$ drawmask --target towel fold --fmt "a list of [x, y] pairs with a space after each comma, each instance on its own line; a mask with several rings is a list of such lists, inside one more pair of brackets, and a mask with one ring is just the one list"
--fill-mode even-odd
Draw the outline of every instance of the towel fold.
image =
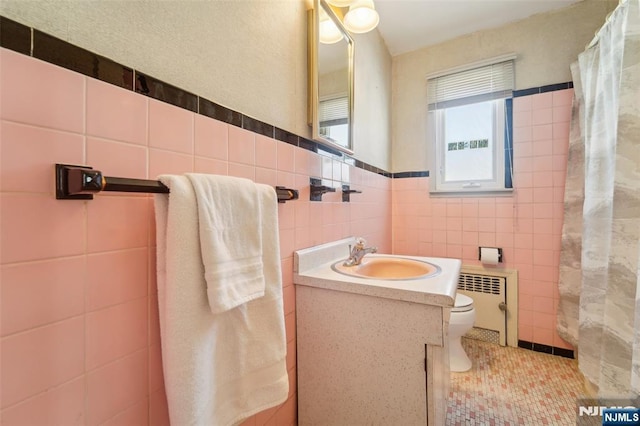
[[[171, 425], [234, 425], [259, 412], [282, 403], [287, 400], [289, 387], [286, 365], [286, 345], [279, 250], [276, 194], [272, 187], [255, 184], [260, 214], [253, 212], [259, 219], [261, 232], [260, 255], [263, 268], [264, 295], [230, 309], [212, 313], [208, 292], [209, 284], [205, 278], [204, 245], [200, 240], [202, 212], [196, 200], [196, 190], [188, 177], [164, 175], [158, 179], [170, 188], [170, 194], [155, 195], [157, 254], [157, 284], [164, 378]], [[237, 229], [236, 238], [257, 243], [247, 229]], [[214, 239], [215, 243], [236, 244], [236, 240]], [[230, 254], [236, 248], [219, 247]], [[212, 252], [218, 250], [218, 245], [209, 245]], [[236, 215], [235, 209], [225, 209], [229, 214]], [[232, 223], [235, 218], [217, 218]], [[251, 247], [252, 253], [257, 254], [257, 247]], [[236, 197], [239, 193], [233, 192], [229, 197]], [[207, 222], [212, 216], [205, 216]], [[236, 201], [226, 200], [230, 204]]]
[[200, 244], [206, 279], [208, 300], [212, 313], [221, 313], [264, 295], [265, 285], [262, 258], [262, 208], [258, 187], [250, 180], [232, 177], [203, 174], [188, 173], [187, 175], [194, 189], [198, 207], [198, 215]]

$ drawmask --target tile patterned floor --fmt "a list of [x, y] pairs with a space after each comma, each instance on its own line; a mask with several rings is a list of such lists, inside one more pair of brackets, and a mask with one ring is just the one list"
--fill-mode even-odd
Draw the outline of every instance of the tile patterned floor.
[[583, 395], [583, 378], [576, 360], [541, 353], [519, 348], [503, 347], [477, 340], [463, 339], [463, 346], [474, 364], [470, 371], [462, 373], [452, 373], [451, 391], [447, 413], [447, 426], [468, 425], [551, 425], [555, 426], [576, 424], [576, 400]]

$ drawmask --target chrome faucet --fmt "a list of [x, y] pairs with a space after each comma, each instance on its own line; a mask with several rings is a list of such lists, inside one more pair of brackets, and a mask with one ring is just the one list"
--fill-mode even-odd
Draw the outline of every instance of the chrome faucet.
[[366, 241], [362, 238], [357, 238], [355, 246], [351, 247], [350, 245], [350, 253], [349, 258], [342, 264], [345, 266], [355, 266], [360, 264], [364, 256], [369, 253], [377, 253], [377, 247], [365, 247]]

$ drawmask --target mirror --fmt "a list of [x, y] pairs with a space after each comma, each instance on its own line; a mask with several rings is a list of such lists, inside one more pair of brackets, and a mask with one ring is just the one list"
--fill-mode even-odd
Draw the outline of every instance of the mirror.
[[309, 100], [309, 120], [312, 127], [312, 136], [314, 140], [352, 155], [353, 130], [353, 58], [354, 42], [342, 25], [334, 10], [323, 0], [314, 0], [314, 9], [309, 12], [309, 85], [310, 89]]

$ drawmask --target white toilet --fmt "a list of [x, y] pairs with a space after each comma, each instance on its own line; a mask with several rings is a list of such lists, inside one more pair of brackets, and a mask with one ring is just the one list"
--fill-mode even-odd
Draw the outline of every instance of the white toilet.
[[449, 325], [449, 347], [450, 369], [453, 372], [461, 372], [468, 371], [472, 365], [471, 361], [464, 350], [461, 344], [461, 337], [473, 327], [476, 316], [472, 298], [462, 294], [457, 294], [455, 300], [455, 304], [451, 311], [451, 315]]

